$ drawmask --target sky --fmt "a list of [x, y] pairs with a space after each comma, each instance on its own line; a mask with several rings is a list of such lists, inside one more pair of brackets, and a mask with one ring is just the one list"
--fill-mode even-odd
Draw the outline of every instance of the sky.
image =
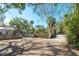
[[[35, 13], [33, 13], [33, 9], [30, 7], [26, 6], [26, 7], [22, 14], [21, 15], [17, 9], [11, 9], [5, 13], [6, 17], [4, 23], [7, 24], [8, 24], [8, 23], [12, 18], [19, 17], [23, 18], [29, 21], [32, 20], [34, 21], [34, 26], [39, 25], [37, 24], [42, 25], [45, 27], [47, 26], [47, 23], [46, 23], [40, 19], [40, 17]], [[62, 18], [64, 14], [61, 12], [60, 12], [53, 17], [57, 18], [55, 19], [59, 21], [62, 20], [59, 18]], [[66, 11], [64, 12], [68, 12], [69, 9], [65, 6], [64, 5], [66, 4], [62, 5], [64, 4], [58, 6], [58, 10], [63, 9]]]
[[4, 22], [7, 23], [13, 18], [18, 17], [24, 18], [25, 19], [29, 21], [32, 20], [34, 21], [34, 26], [38, 24], [42, 25], [46, 25], [46, 23], [45, 23], [39, 19], [41, 18], [36, 14], [32, 12], [34, 11], [30, 8], [28, 7], [27, 6], [21, 15], [17, 9], [11, 9], [5, 13], [6, 17]]

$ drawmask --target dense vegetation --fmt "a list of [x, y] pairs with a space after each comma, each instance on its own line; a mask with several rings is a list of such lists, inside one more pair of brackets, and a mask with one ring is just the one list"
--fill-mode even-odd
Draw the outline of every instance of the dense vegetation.
[[79, 4], [75, 4], [75, 6], [74, 10], [75, 8], [74, 12], [69, 15], [70, 14], [66, 14], [64, 17], [64, 21], [63, 23], [64, 25], [64, 29], [67, 36], [68, 41], [78, 47], [79, 47], [79, 11], [78, 7], [79, 9]]

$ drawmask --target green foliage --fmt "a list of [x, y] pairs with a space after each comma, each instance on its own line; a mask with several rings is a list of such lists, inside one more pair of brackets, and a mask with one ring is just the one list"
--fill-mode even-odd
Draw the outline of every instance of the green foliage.
[[74, 40], [73, 44], [74, 42], [74, 46], [79, 47], [79, 40]]
[[30, 29], [26, 28], [29, 27], [28, 21], [22, 18], [15, 18], [11, 20], [10, 20], [9, 24], [11, 25], [9, 26], [16, 27], [17, 31], [21, 31], [19, 32], [25, 31]]
[[0, 14], [7, 12], [9, 9], [14, 8], [18, 9], [20, 13], [20, 15], [25, 8], [26, 3], [25, 5], [25, 3], [2, 3], [4, 4], [0, 4]]
[[19, 32], [23, 34], [24, 36], [24, 33], [34, 33], [35, 29], [34, 30], [33, 23], [35, 22], [32, 21], [28, 22], [27, 20], [22, 18], [16, 18], [18, 17], [14, 18], [11, 20], [10, 20], [9, 24], [11, 25], [9, 26], [15, 27], [17, 33], [18, 32]]
[[25, 3], [13, 3], [9, 5], [11, 7], [9, 8], [14, 8], [18, 9], [20, 14], [22, 13], [22, 12], [25, 8]]
[[0, 4], [0, 25], [1, 27], [5, 26], [4, 22], [5, 16], [6, 18], [5, 14], [9, 9], [14, 8], [18, 9], [21, 14], [22, 12], [25, 8], [25, 3], [2, 3], [4, 4]]
[[[72, 16], [69, 19], [67, 18], [65, 20], [66, 20], [64, 24], [65, 24], [65, 28], [67, 30], [67, 33], [66, 34], [67, 34], [67, 38], [68, 38], [68, 40], [69, 42], [75, 44], [75, 46], [79, 46], [79, 16], [75, 14], [72, 14]], [[67, 20], [68, 19], [68, 20]]]
[[46, 38], [48, 37], [47, 30], [48, 29], [44, 28], [45, 27], [41, 25], [37, 25], [36, 28], [34, 35], [35, 37]]
[[[61, 12], [68, 13], [64, 11], [66, 10], [64, 8], [60, 8], [59, 10], [58, 6], [61, 5], [62, 7], [62, 5], [70, 9], [73, 9], [71, 8], [70, 8], [70, 4], [66, 5], [68, 4], [51, 4], [53, 3], [49, 4], [45, 4], [39, 3], [41, 4], [36, 3], [38, 4], [34, 3], [36, 4], [30, 4], [30, 6], [32, 6], [35, 13], [39, 16], [40, 16], [41, 20], [45, 22], [48, 26], [48, 32], [49, 36], [48, 34], [49, 38], [53, 36], [54, 34], [54, 37], [56, 33], [54, 32], [56, 32], [55, 28], [56, 30], [55, 25], [55, 21], [52, 19], [55, 19], [51, 16], [59, 15], [59, 13], [63, 13]], [[61, 31], [62, 26], [60, 29]]]
[[63, 25], [63, 21], [58, 21], [56, 24], [56, 33], [59, 34], [65, 34], [63, 30], [64, 29]]

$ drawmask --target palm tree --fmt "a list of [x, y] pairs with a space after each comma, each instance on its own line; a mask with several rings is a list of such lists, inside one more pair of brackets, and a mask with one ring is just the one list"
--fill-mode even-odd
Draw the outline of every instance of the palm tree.
[[[38, 16], [40, 16], [41, 20], [45, 22], [48, 26], [48, 30], [49, 28], [48, 33], [51, 32], [52, 29], [50, 28], [54, 26], [51, 25], [54, 25], [55, 21], [54, 22], [50, 19], [48, 18], [52, 18], [49, 16], [53, 16], [56, 10], [56, 7], [54, 7], [58, 5], [56, 4], [44, 4], [40, 3], [38, 4], [30, 4], [30, 6], [34, 6], [34, 9], [33, 9], [35, 13], [37, 13]], [[51, 37], [50, 33], [49, 36], [48, 34], [49, 38]], [[45, 20], [46, 19], [48, 20]], [[54, 20], [55, 20], [55, 19], [54, 18]], [[52, 22], [51, 23], [51, 21], [52, 21]], [[53, 31], [54, 31], [54, 30], [53, 29]]]
[[47, 19], [48, 23], [48, 32], [49, 38], [55, 37], [56, 36], [56, 32], [55, 34], [56, 31], [55, 24], [55, 18], [54, 18], [51, 16], [50, 15]]

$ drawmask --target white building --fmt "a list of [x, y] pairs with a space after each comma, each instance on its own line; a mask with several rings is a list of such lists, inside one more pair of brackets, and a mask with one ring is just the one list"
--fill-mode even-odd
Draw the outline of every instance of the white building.
[[5, 38], [10, 38], [12, 35], [14, 31], [14, 29], [9, 27], [0, 27], [0, 39]]

